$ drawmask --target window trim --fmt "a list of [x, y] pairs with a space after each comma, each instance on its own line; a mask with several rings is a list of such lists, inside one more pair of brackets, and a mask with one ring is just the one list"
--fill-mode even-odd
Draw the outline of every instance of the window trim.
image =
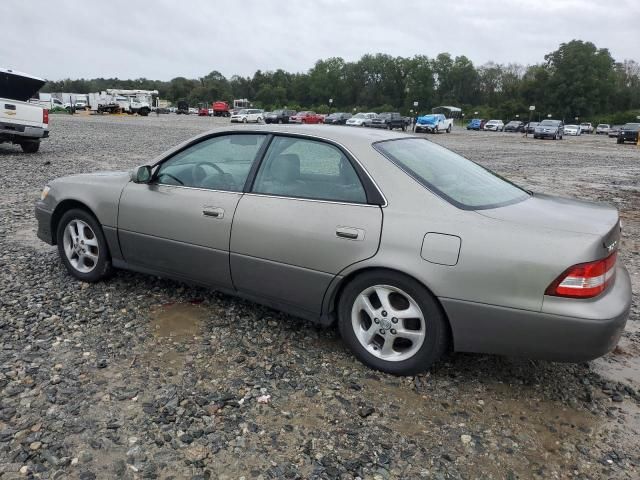
[[[221, 192], [242, 194], [246, 192], [247, 182], [251, 179], [251, 175], [256, 165], [259, 164], [266, 147], [270, 143], [273, 136], [270, 132], [250, 131], [227, 131], [225, 132], [218, 132], [205, 134], [197, 137], [178, 146], [152, 165], [153, 173], [149, 183], [151, 185], [195, 189], [214, 192]], [[214, 138], [223, 137], [233, 135], [261, 135], [265, 137], [263, 142], [253, 158], [250, 168], [244, 183], [239, 190], [232, 190], [210, 189], [202, 187], [196, 187], [192, 186], [167, 184], [158, 182], [157, 175], [162, 165], [172, 159], [179, 154], [196, 145]]]
[[525, 194], [522, 198], [518, 198], [508, 201], [485, 205], [477, 206], [472, 206], [464, 204], [452, 198], [430, 183], [421, 178], [414, 172], [391, 155], [378, 148], [378, 145], [383, 143], [413, 139], [434, 143], [424, 137], [416, 136], [397, 138], [377, 141], [372, 143], [373, 148], [381, 155], [419, 184], [421, 186], [436, 196], [442, 199], [453, 206], [462, 210], [471, 211], [487, 210], [506, 206], [522, 202], [530, 198], [534, 193], [514, 183], [509, 180], [474, 161], [454, 152], [453, 153], [476, 165], [505, 182], [515, 187], [520, 190]]
[[342, 145], [332, 140], [323, 137], [285, 132], [272, 133], [269, 145], [270, 146], [274, 138], [278, 137], [289, 138], [295, 138], [323, 143], [330, 145], [338, 149], [350, 163], [356, 174], [365, 192], [366, 202], [349, 202], [337, 200], [280, 195], [266, 193], [262, 193], [253, 191], [255, 181], [257, 174], [265, 159], [268, 148], [263, 151], [255, 170], [252, 177], [246, 180], [251, 180], [245, 192], [247, 194], [271, 197], [330, 203], [357, 205], [373, 205], [383, 207], [387, 207], [387, 201], [378, 186], [370, 175], [362, 165], [348, 149]]

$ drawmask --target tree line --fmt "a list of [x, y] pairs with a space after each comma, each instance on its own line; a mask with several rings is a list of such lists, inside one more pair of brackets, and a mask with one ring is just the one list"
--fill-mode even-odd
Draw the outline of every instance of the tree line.
[[100, 91], [110, 88], [158, 90], [161, 97], [175, 104], [184, 99], [191, 105], [209, 104], [213, 101], [247, 97], [256, 107], [270, 109], [287, 106], [292, 109], [312, 109], [324, 113], [328, 111], [380, 111], [397, 110], [408, 115], [418, 101], [418, 111], [425, 112], [435, 106], [450, 105], [461, 107], [468, 118], [476, 116], [507, 119], [528, 117], [529, 105], [536, 105], [535, 117], [550, 115], [569, 121], [575, 119], [620, 123], [633, 120], [640, 114], [640, 65], [634, 60], [615, 61], [607, 48], [598, 48], [591, 42], [572, 40], [544, 56], [544, 62], [526, 66], [516, 63], [500, 64], [492, 62], [477, 66], [465, 56], [452, 57], [449, 53], [442, 53], [433, 58], [422, 55], [410, 57], [395, 57], [385, 54], [367, 54], [352, 63], [338, 57], [319, 60], [306, 73], [291, 73], [280, 69], [273, 71], [256, 71], [252, 77], [233, 76], [229, 79], [216, 70], [196, 80], [178, 76], [167, 82], [142, 78], [131, 80], [108, 78], [48, 81], [41, 91], [84, 93]]

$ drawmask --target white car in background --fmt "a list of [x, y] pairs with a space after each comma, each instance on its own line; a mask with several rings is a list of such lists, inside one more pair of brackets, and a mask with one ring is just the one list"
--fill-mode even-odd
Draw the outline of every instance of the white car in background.
[[346, 121], [346, 125], [351, 126], [368, 126], [373, 119], [377, 117], [377, 114], [372, 112], [367, 113], [361, 112], [356, 114], [350, 118]]
[[584, 122], [586, 123], [581, 123], [580, 127], [583, 134], [584, 133], [591, 134], [594, 132], [594, 128], [592, 124], [588, 122]]
[[580, 136], [582, 132], [581, 128], [579, 125], [571, 124], [569, 125], [565, 125], [564, 130], [564, 134], [570, 136]]
[[595, 131], [596, 135], [602, 134], [606, 135], [609, 133], [610, 129], [610, 125], [608, 124], [598, 124]]
[[233, 123], [241, 122], [239, 123], [247, 123], [251, 122], [260, 123], [264, 120], [264, 114], [263, 110], [257, 109], [242, 109], [230, 116], [230, 121]]
[[484, 129], [485, 130], [498, 132], [499, 131], [504, 131], [504, 124], [502, 120], [490, 120], [485, 124]]

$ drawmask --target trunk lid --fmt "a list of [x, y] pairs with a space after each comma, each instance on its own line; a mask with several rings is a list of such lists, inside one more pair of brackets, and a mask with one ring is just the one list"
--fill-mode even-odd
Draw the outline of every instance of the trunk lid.
[[619, 218], [617, 209], [611, 205], [581, 200], [558, 197], [536, 193], [526, 200], [518, 203], [502, 207], [477, 211], [479, 214], [499, 220], [541, 228], [601, 236], [608, 236], [619, 223]]

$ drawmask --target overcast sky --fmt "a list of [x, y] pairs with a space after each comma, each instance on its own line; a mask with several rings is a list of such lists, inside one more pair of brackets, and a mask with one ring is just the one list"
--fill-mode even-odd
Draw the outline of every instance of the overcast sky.
[[49, 79], [103, 77], [169, 79], [178, 76], [196, 78], [216, 69], [228, 77], [234, 74], [250, 76], [257, 70], [283, 69], [294, 72], [307, 71], [317, 59], [338, 56], [355, 61], [364, 54], [381, 52], [397, 56], [426, 55], [432, 57], [445, 50], [454, 55], [465, 55], [478, 65], [492, 60], [501, 63], [516, 62], [526, 64], [541, 62], [545, 54], [556, 49], [560, 43], [576, 39], [591, 41], [601, 48], [608, 48], [616, 60], [633, 59], [640, 62], [640, 0], [454, 0], [279, 0], [110, 0], [106, 1], [62, 0], [1, 0], [0, 65]]

